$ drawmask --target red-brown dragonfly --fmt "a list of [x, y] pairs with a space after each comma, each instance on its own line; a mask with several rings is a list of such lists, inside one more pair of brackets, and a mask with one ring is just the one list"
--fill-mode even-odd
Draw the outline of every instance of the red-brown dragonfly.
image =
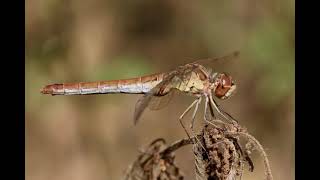
[[181, 120], [190, 109], [195, 106], [190, 127], [193, 129], [194, 120], [200, 103], [202, 98], [205, 98], [205, 114], [204, 118], [206, 121], [206, 115], [208, 107], [213, 117], [213, 106], [221, 116], [228, 120], [235, 121], [229, 114], [223, 111], [213, 99], [213, 95], [220, 99], [227, 99], [235, 92], [236, 86], [231, 76], [226, 73], [222, 73], [216, 72], [209, 67], [206, 67], [205, 64], [210, 64], [218, 60], [223, 60], [232, 59], [238, 56], [239, 52], [235, 52], [224, 57], [209, 59], [202, 59], [179, 67], [172, 71], [164, 73], [160, 73], [129, 79], [117, 80], [113, 80], [94, 82], [67, 83], [55, 84], [51, 84], [44, 87], [40, 92], [44, 94], [59, 95], [77, 95], [100, 94], [125, 93], [132, 94], [145, 94], [137, 101], [134, 114], [134, 124], [136, 124], [142, 113], [145, 109], [147, 107], [152, 110], [156, 110], [165, 106], [176, 92], [181, 92], [196, 97], [192, 104], [183, 112], [179, 119], [180, 123], [184, 127]]

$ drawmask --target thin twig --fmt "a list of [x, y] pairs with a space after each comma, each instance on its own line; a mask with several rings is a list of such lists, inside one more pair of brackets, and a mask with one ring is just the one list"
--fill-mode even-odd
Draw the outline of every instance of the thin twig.
[[267, 180], [273, 180], [273, 175], [272, 177], [271, 169], [269, 161], [267, 157], [267, 155], [262, 146], [257, 139], [253, 137], [253, 136], [247, 133], [241, 132], [228, 132], [225, 134], [236, 135], [241, 135], [253, 141], [259, 149], [259, 153], [260, 151], [262, 158], [263, 156], [263, 159], [265, 170]]
[[184, 139], [177, 141], [172, 144], [165, 149], [160, 152], [159, 154], [162, 156], [163, 156], [172, 152], [175, 151], [181, 147], [186, 145], [193, 144], [194, 142], [195, 137], [191, 137], [193, 138]]
[[[186, 145], [193, 144], [194, 142], [195, 137], [190, 138], [184, 139], [177, 141], [171, 145], [159, 152], [160, 157], [163, 157], [175, 151], [181, 147]], [[153, 156], [150, 156], [141, 163], [142, 165], [149, 161], [152, 157]]]

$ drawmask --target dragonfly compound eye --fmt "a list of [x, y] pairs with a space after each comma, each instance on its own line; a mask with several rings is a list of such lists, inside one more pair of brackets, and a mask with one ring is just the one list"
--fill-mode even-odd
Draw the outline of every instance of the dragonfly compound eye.
[[235, 90], [236, 88], [236, 86], [232, 80], [232, 77], [225, 74], [222, 74], [217, 78], [216, 83], [217, 81], [217, 87], [216, 87], [214, 92], [216, 97], [220, 98], [221, 99], [225, 99], [231, 96]]

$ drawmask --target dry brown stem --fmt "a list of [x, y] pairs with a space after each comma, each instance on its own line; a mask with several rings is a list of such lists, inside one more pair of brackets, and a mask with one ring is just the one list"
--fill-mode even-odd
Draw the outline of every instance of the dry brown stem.
[[128, 169], [124, 178], [126, 180], [172, 180], [182, 180], [183, 176], [179, 168], [175, 165], [174, 160], [175, 156], [172, 152], [184, 145], [189, 144], [189, 140], [182, 140], [177, 143], [167, 147], [166, 143], [164, 139], [159, 138], [153, 141], [138, 157], [134, 162]]
[[253, 163], [248, 154], [249, 149], [247, 147], [242, 147], [239, 141], [240, 137], [245, 138], [247, 142], [252, 142], [256, 148], [260, 152], [264, 162], [266, 177], [269, 180], [273, 179], [269, 162], [267, 156], [260, 143], [242, 127], [238, 124], [231, 124], [218, 120], [213, 120], [205, 125], [200, 133], [194, 137], [177, 141], [167, 147], [165, 140], [160, 138], [155, 140], [139, 155], [137, 159], [128, 169], [124, 180], [146, 180], [157, 179], [164, 180], [183, 179], [184, 177], [179, 168], [175, 165], [174, 160], [175, 157], [174, 152], [184, 145], [193, 144], [193, 149], [195, 160], [195, 167], [196, 179], [211, 179], [222, 180], [241, 179], [245, 164], [246, 163], [249, 167], [249, 171], [253, 171], [254, 167]]

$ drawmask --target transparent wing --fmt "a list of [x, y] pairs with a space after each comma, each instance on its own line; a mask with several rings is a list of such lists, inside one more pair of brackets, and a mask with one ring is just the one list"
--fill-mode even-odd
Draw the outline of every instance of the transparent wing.
[[169, 93], [163, 96], [156, 96], [151, 93], [146, 94], [144, 95], [139, 99], [138, 100], [135, 107], [134, 118], [134, 124], [138, 124], [137, 123], [142, 114], [146, 108], [147, 107], [151, 110], [158, 110], [165, 107], [171, 100], [174, 96], [174, 95], [178, 93], [178, 90], [176, 89], [171, 89]]
[[144, 95], [140, 98], [138, 100], [135, 106], [134, 119], [134, 125], [136, 125], [143, 112], [150, 102], [150, 101], [153, 96], [152, 94], [146, 94]]
[[212, 66], [217, 65], [218, 61], [220, 63], [225, 63], [231, 60], [237, 59], [239, 56], [240, 52], [239, 51], [235, 51], [225, 56], [214, 58], [212, 58], [200, 59], [192, 63], [193, 64], [200, 64], [206, 67], [214, 67]]
[[152, 110], [157, 110], [162, 108], [166, 106], [170, 101], [175, 91], [170, 91], [167, 95], [163, 96], [155, 96], [152, 94], [151, 93], [143, 95], [137, 102], [135, 107], [134, 118], [134, 124], [138, 124], [137, 123], [142, 114], [146, 108], [147, 107]]
[[[151, 110], [156, 110], [160, 109], [164, 107], [169, 103], [172, 98], [178, 91], [179, 90], [175, 89], [181, 82], [181, 81], [183, 77], [184, 71], [180, 69], [181, 70], [176, 70], [169, 73], [167, 77], [160, 83], [152, 89], [151, 88], [150, 92], [144, 95], [139, 99], [138, 100], [135, 106], [134, 119], [134, 124], [136, 124], [144, 111], [148, 106]], [[167, 94], [162, 96], [158, 96], [156, 95], [161, 89], [165, 89], [169, 92]]]
[[167, 105], [168, 105], [170, 101], [171, 101], [174, 96], [174, 95], [178, 93], [179, 92], [174, 89], [172, 89], [169, 93], [164, 96], [152, 96], [149, 104], [148, 107], [151, 110], [158, 110], [163, 108]]

